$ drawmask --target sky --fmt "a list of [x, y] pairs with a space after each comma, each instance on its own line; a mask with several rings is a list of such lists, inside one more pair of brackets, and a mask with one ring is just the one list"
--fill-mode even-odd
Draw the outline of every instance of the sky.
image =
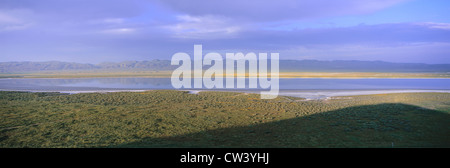
[[87, 63], [115, 62], [134, 60], [138, 61], [158, 59], [169, 60], [176, 52], [186, 52], [192, 56], [194, 44], [203, 44], [203, 53], [217, 52], [224, 56], [228, 52], [280, 53], [280, 59], [308, 60], [354, 60], [441, 64], [450, 64], [450, 9], [450, 1], [446, 0], [245, 0], [70, 0], [0, 0], [0, 62], [19, 61], [57, 61]]

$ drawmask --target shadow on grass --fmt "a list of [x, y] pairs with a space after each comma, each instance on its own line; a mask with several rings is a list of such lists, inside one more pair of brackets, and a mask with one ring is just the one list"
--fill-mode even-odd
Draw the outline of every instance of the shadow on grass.
[[204, 131], [196, 133], [160, 138], [148, 138], [135, 142], [110, 147], [226, 147], [342, 147], [450, 147], [450, 115], [446, 113], [405, 104], [378, 104], [352, 107], [295, 118], [252, 125], [239, 127], [226, 128]]

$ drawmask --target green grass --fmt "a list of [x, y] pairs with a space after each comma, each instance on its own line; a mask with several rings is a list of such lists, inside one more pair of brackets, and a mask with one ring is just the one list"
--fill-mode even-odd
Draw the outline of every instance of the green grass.
[[450, 147], [450, 93], [407, 93], [354, 96], [350, 99], [339, 99], [308, 101], [300, 101], [296, 98], [281, 97], [270, 100], [261, 100], [257, 94], [246, 94], [230, 92], [201, 92], [197, 95], [181, 91], [161, 90], [135, 93], [122, 92], [116, 93], [91, 93], [70, 95], [54, 93], [0, 92], [0, 147], [173, 147], [393, 147], [431, 147]]

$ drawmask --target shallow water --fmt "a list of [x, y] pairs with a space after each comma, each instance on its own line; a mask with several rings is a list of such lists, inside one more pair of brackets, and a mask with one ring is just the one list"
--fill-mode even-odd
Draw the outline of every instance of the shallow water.
[[[315, 98], [321, 98], [333, 96], [359, 95], [364, 94], [390, 93], [407, 92], [450, 92], [450, 79], [381, 79], [377, 78], [367, 79], [346, 79], [320, 78], [292, 78], [286, 79], [282, 78], [280, 81], [280, 95], [294, 96], [298, 97]], [[31, 79], [9, 78], [7, 79], [0, 79], [0, 90], [33, 91], [53, 91], [71, 93], [79, 93], [105, 91], [139, 91], [161, 89], [174, 89], [171, 84], [170, 78], [81, 78], [65, 79], [45, 78]], [[234, 91], [244, 91], [253, 92], [262, 88], [252, 89], [246, 88], [244, 89], [231, 89]], [[180, 90], [206, 90], [203, 88], [195, 89], [187, 88], [183, 88]], [[223, 90], [215, 88], [214, 90]]]

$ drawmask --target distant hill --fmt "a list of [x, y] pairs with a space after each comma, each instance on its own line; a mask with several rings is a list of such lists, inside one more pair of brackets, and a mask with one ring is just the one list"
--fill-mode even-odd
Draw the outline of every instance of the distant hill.
[[108, 62], [97, 64], [87, 64], [67, 62], [50, 61], [48, 62], [0, 62], [0, 73], [17, 73], [30, 72], [53, 71], [59, 71], [82, 70], [157, 70], [161, 71], [168, 70], [173, 70], [178, 66], [171, 66], [170, 61], [166, 60], [153, 60], [151, 61], [136, 61], [112, 62]]
[[88, 70], [97, 68], [93, 65], [89, 64], [74, 63], [60, 62], [55, 61], [45, 62], [30, 62], [26, 61], [28, 62], [0, 62], [0, 73], [4, 73], [23, 72], [46, 71], [51, 70]]
[[280, 60], [280, 71], [302, 71], [325, 72], [450, 72], [450, 64], [434, 64], [412, 63], [395, 63], [379, 61], [361, 61], [349, 60], [351, 61], [343, 60], [329, 61], [307, 60]]
[[[280, 71], [292, 71], [315, 72], [450, 72], [450, 64], [433, 64], [411, 63], [395, 63], [379, 61], [346, 61], [342, 60], [332, 61], [304, 60], [280, 60]], [[89, 64], [53, 61], [47, 62], [0, 62], [0, 73], [23, 73], [30, 72], [53, 71], [90, 70], [141, 70], [162, 71], [173, 70], [179, 66], [171, 66], [169, 60], [153, 60], [151, 61], [135, 61], [113, 62], [108, 62], [97, 64]]]

